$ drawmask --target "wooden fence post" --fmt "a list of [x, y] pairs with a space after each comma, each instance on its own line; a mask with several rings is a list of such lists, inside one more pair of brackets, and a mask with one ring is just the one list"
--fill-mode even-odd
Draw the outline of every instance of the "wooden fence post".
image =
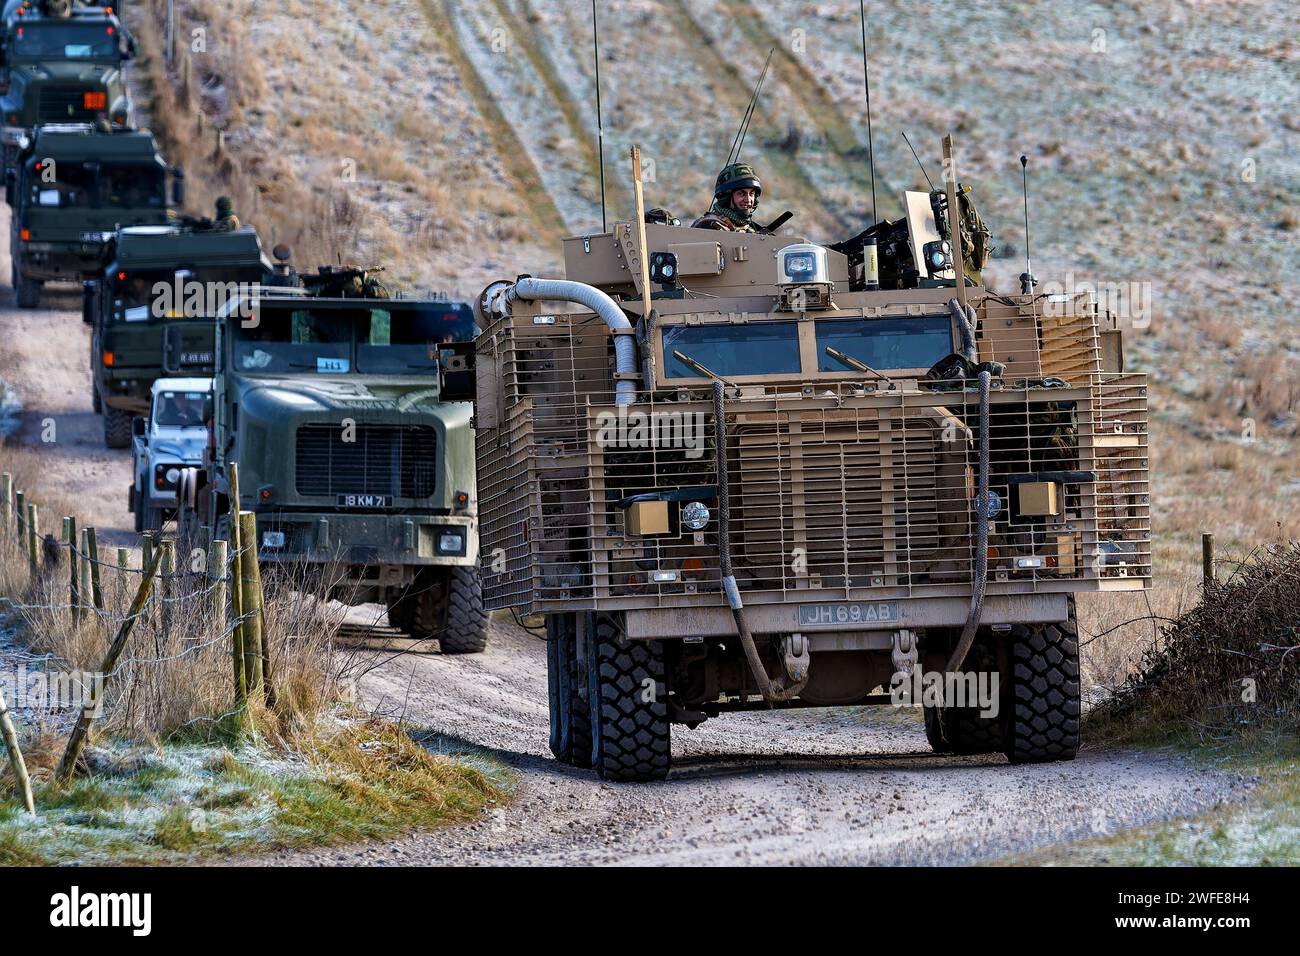
[[130, 564], [130, 552], [128, 548], [117, 548], [117, 571], [115, 584], [114, 605], [115, 610], [121, 606], [128, 591], [127, 582]]
[[16, 788], [28, 813], [34, 816], [36, 815], [32, 790], [29, 775], [20, 749], [16, 731], [1, 688], [0, 688], [0, 733], [3, 737], [8, 753], [16, 784]]
[[82, 528], [80, 532], [79, 579], [79, 586], [78, 591], [81, 605], [87, 610], [96, 607], [92, 598], [92, 586], [91, 582], [92, 562], [90, 558], [88, 528]]
[[69, 595], [72, 618], [74, 622], [78, 621], [81, 615], [79, 583], [79, 564], [77, 550], [77, 524], [75, 516], [64, 516], [62, 523], [63, 539], [68, 546], [69, 562]]
[[264, 675], [262, 641], [262, 600], [260, 574], [257, 553], [256, 513], [252, 512], [240, 512], [240, 537], [244, 552], [241, 558], [241, 607], [244, 618], [244, 658], [249, 692], [254, 692], [263, 688]]
[[88, 733], [93, 709], [102, 703], [113, 673], [120, 658], [135, 622], [140, 615], [149, 596], [154, 578], [157, 574], [161, 553], [158, 553], [144, 568], [141, 582], [126, 616], [109, 648], [100, 669], [99, 698], [92, 701], [80, 713], [64, 754], [56, 770], [55, 780], [65, 781], [71, 777]]
[[30, 562], [33, 588], [35, 588], [39, 580], [38, 526], [38, 513], [36, 504], [27, 504], [27, 535], [28, 557]]
[[169, 647], [173, 617], [173, 598], [176, 592], [173, 583], [175, 568], [175, 556], [174, 545], [171, 540], [160, 541], [159, 547], [161, 554], [159, 583], [160, 587], [160, 595], [159, 599], [163, 645], [164, 650]]
[[0, 524], [7, 530], [12, 510], [12, 500], [13, 484], [11, 472], [0, 473]]
[[86, 559], [90, 569], [90, 592], [94, 607], [101, 613], [105, 610], [101, 581], [96, 532], [96, 528], [90, 527], [83, 532], [86, 540]]
[[238, 463], [231, 462], [228, 466], [230, 507], [228, 516], [229, 544], [232, 557], [231, 569], [232, 583], [230, 595], [232, 618], [235, 623], [232, 632], [232, 651], [235, 682], [236, 706], [242, 709], [246, 704], [250, 676], [245, 666], [245, 647], [241, 581], [242, 577], [241, 568], [242, 555], [240, 543], [240, 496]]
[[26, 511], [25, 492], [21, 490], [16, 489], [14, 494], [15, 502], [15, 528], [17, 532], [17, 538], [20, 549], [25, 545], [25, 519]]
[[209, 545], [207, 582], [211, 592], [211, 612], [215, 627], [214, 637], [219, 637], [225, 630], [227, 619], [226, 613], [227, 591], [227, 569], [228, 559], [227, 542], [213, 538]]
[[1215, 537], [1213, 533], [1202, 533], [1203, 588], [1210, 588], [1216, 584], [1215, 544]]

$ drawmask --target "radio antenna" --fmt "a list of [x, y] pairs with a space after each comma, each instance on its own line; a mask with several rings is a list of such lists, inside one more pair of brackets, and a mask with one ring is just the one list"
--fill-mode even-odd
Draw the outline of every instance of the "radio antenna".
[[603, 162], [603, 123], [602, 116], [598, 34], [596, 0], [592, 0], [592, 17], [596, 99], [598, 130], [598, 155], [601, 201], [602, 225], [602, 232], [607, 232], [605, 176]]
[[932, 181], [926, 171], [924, 166], [907, 136], [904, 130], [902, 136], [907, 144], [927, 181], [930, 187], [931, 191], [934, 191], [934, 186]]
[[868, 129], [869, 162], [871, 175], [872, 203], [872, 223], [877, 222], [876, 190], [870, 100], [870, 93], [865, 23], [865, 0], [860, 0], [860, 18], [862, 34], [863, 64], [864, 82]]
[[756, 105], [762, 85], [767, 74], [775, 48], [772, 46], [767, 57], [736, 135], [733, 139], [732, 147], [728, 154], [727, 165], [738, 161]]
[[1027, 177], [1027, 156], [1021, 154], [1020, 161], [1022, 168], [1022, 189], [1024, 200], [1024, 210], [1026, 257], [1026, 264], [1025, 273], [1021, 276], [1022, 294], [1031, 295], [1034, 287], [1037, 283], [1032, 274], [1030, 254], [1030, 244]]

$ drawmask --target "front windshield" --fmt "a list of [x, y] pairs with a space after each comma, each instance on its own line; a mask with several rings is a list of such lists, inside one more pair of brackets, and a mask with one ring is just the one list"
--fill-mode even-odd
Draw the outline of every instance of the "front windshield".
[[194, 318], [214, 318], [225, 303], [238, 294], [241, 283], [257, 283], [262, 275], [260, 266], [241, 267], [201, 267], [193, 270], [157, 269], [119, 271], [111, 277], [112, 310], [113, 318], [118, 321], [143, 322], [159, 319]]
[[[166, 204], [164, 173], [155, 163], [144, 165], [101, 164], [93, 162], [42, 160], [33, 165], [30, 175], [31, 204], [46, 208], [163, 209]], [[47, 170], [45, 162], [53, 163]]]
[[172, 427], [196, 427], [205, 425], [208, 417], [208, 396], [205, 392], [168, 390], [159, 392], [155, 399], [154, 420], [157, 425]]
[[[708, 377], [703, 369], [725, 378], [750, 375], [794, 374], [800, 372], [800, 360], [797, 324], [789, 321], [767, 321], [741, 325], [724, 324], [664, 327], [662, 336], [666, 378]], [[690, 361], [684, 361], [675, 354], [679, 353]]]
[[234, 351], [235, 368], [249, 372], [290, 372], [410, 374], [437, 370], [439, 346], [455, 342], [472, 341], [475, 329], [471, 311], [465, 306], [385, 300], [380, 304], [350, 307], [313, 308], [305, 303], [298, 308], [263, 304], [257, 324], [237, 324]]
[[951, 319], [945, 314], [912, 318], [858, 319], [823, 320], [816, 323], [816, 336], [819, 372], [846, 372], [855, 370], [825, 352], [828, 346], [877, 370], [902, 369], [927, 369], [953, 352], [953, 334]]
[[26, 58], [80, 59], [114, 59], [120, 56], [118, 29], [111, 23], [46, 23], [27, 23], [17, 27], [12, 36], [12, 52], [15, 57]]

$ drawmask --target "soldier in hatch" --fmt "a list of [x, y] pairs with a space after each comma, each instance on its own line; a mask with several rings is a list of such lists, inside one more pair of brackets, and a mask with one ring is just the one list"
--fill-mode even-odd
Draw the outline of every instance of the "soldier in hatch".
[[715, 184], [714, 201], [708, 212], [694, 222], [693, 227], [752, 233], [761, 231], [752, 219], [762, 193], [762, 185], [751, 165], [744, 163], [734, 163], [724, 168], [718, 176]]
[[213, 227], [215, 231], [225, 232], [238, 230], [242, 224], [235, 214], [232, 200], [225, 195], [216, 199], [216, 217]]

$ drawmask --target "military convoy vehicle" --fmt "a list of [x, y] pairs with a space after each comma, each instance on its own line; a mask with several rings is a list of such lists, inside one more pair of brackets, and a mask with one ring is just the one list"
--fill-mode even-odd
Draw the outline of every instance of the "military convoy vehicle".
[[224, 537], [230, 503], [230, 465], [238, 463], [240, 508], [257, 512], [259, 559], [274, 572], [305, 577], [336, 599], [350, 603], [385, 603], [391, 624], [419, 638], [437, 638], [444, 653], [473, 653], [487, 646], [487, 617], [482, 605], [471, 420], [474, 319], [469, 305], [444, 301], [387, 297], [371, 272], [346, 269], [302, 277], [303, 287], [266, 287], [229, 303], [216, 327], [215, 423], [204, 467], [181, 476], [182, 535], [189, 523], [208, 525]]
[[[1079, 745], [1080, 705], [1075, 594], [1146, 589], [1151, 575], [1145, 377], [1122, 370], [1117, 331], [1090, 295], [1035, 293], [1032, 276], [1018, 295], [986, 288], [980, 275], [991, 239], [964, 186], [948, 188], [905, 196], [906, 216], [829, 247], [796, 235], [750, 234], [620, 221], [609, 231], [564, 240], [565, 280], [524, 278], [487, 287], [479, 304], [476, 419], [485, 605], [546, 617], [552, 751], [558, 759], [621, 782], [662, 778], [670, 771], [670, 730], [726, 712], [783, 707], [921, 703], [929, 740], [937, 751], [1005, 753], [1012, 763], [1071, 759]], [[983, 678], [996, 693], [980, 707], [966, 693]], [[960, 226], [953, 236], [946, 210], [956, 207]]]
[[7, 0], [3, 12], [3, 41], [0, 47], [0, 135], [5, 171], [14, 168], [21, 138], [39, 125], [48, 123], [91, 122], [101, 119], [118, 129], [130, 125], [131, 107], [123, 65], [135, 55], [135, 41], [119, 20], [120, 4], [107, 5], [74, 3], [70, 0]]
[[133, 420], [133, 481], [129, 491], [129, 510], [135, 515], [135, 532], [159, 531], [176, 510], [178, 485], [183, 469], [200, 466], [208, 441], [208, 423], [211, 419], [212, 383], [211, 378], [163, 378], [153, 383], [150, 414]]
[[101, 254], [99, 278], [84, 285], [83, 319], [92, 326], [90, 359], [93, 409], [103, 416], [104, 440], [109, 448], [125, 448], [131, 443], [132, 418], [149, 410], [152, 383], [162, 376], [212, 375], [214, 364], [214, 333], [217, 312], [242, 289], [254, 289], [270, 278], [273, 270], [254, 228], [221, 231], [205, 220], [190, 220], [163, 226], [128, 226], [109, 233]]
[[[39, 127], [23, 145], [16, 168], [9, 172], [6, 195], [11, 207], [11, 276], [19, 307], [38, 307], [43, 283], [50, 281], [80, 281], [101, 266], [106, 234], [121, 226], [167, 223], [168, 219], [168, 169], [149, 131], [99, 131], [89, 124], [53, 124]], [[172, 202], [182, 202], [182, 176], [172, 178]]]

